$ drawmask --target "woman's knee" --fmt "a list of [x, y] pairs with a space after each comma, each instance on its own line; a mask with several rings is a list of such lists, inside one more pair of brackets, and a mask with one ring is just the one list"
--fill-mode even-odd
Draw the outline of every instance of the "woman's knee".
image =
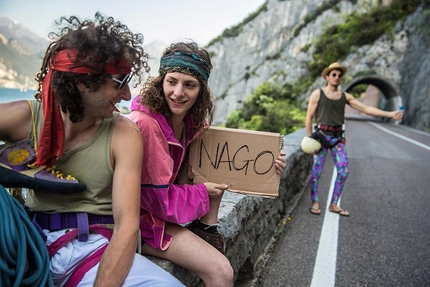
[[223, 265], [222, 270], [222, 274], [227, 281], [233, 283], [234, 277], [234, 271], [228, 259], [226, 257], [225, 263]]
[[234, 278], [234, 271], [229, 261], [225, 256], [223, 259], [215, 261], [210, 271], [209, 278], [210, 276], [209, 282], [216, 283], [214, 286], [233, 286]]

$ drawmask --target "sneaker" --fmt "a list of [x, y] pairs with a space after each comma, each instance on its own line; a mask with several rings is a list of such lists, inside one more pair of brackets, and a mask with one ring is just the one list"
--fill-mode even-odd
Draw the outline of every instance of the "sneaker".
[[224, 251], [224, 242], [222, 234], [218, 232], [212, 233], [214, 234], [210, 233], [204, 231], [199, 228], [197, 219], [191, 223], [191, 224], [187, 226], [188, 229], [207, 242], [214, 247], [223, 254], [225, 254]]
[[85, 190], [86, 186], [70, 175], [65, 176], [60, 172], [55, 170], [55, 166], [48, 168], [44, 166], [38, 166], [34, 165], [36, 158], [33, 141], [27, 139], [8, 143], [0, 145], [0, 184], [8, 188], [12, 188], [16, 187], [32, 189], [38, 191], [61, 194], [81, 192]]

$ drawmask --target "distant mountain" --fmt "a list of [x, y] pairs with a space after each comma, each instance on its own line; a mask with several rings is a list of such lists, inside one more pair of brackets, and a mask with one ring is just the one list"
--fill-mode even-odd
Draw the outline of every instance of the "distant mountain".
[[14, 21], [6, 17], [0, 17], [0, 31], [6, 38], [11, 39], [15, 39], [21, 43], [26, 49], [35, 53], [40, 53], [45, 51], [48, 43], [49, 43], [47, 39], [42, 38], [30, 30], [26, 27], [20, 24], [16, 21]]
[[27, 88], [36, 89], [36, 84], [34, 80], [36, 74], [40, 68], [42, 56], [48, 45], [48, 40], [40, 37], [30, 30], [22, 25], [6, 17], [0, 17], [0, 87], [15, 88]]
[[[0, 17], [0, 87], [11, 88], [19, 88], [36, 89], [35, 75], [40, 69], [42, 58], [50, 42], [46, 39], [42, 38], [21, 24], [6, 17]], [[151, 68], [150, 75], [154, 76], [158, 75], [159, 61], [163, 51], [167, 46], [164, 42], [157, 40], [143, 46], [145, 51], [149, 54], [149, 58], [148, 63]]]

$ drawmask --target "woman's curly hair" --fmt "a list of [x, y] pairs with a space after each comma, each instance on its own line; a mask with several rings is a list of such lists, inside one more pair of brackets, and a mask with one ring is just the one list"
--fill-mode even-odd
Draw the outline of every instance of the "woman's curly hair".
[[[162, 74], [154, 78], [149, 79], [144, 85], [140, 92], [141, 95], [139, 103], [144, 105], [150, 111], [154, 111], [168, 117], [172, 115], [164, 96], [163, 85], [166, 74]], [[212, 124], [215, 107], [212, 94], [207, 83], [199, 80], [200, 82], [200, 90], [196, 101], [192, 108], [188, 111], [188, 115], [194, 124], [193, 130], [198, 131], [208, 124]], [[163, 53], [163, 56], [169, 54], [176, 52], [192, 52], [206, 61], [212, 70], [212, 66], [209, 54], [205, 49], [201, 48], [194, 42], [180, 42], [171, 44]]]
[[89, 74], [79, 74], [57, 71], [53, 71], [51, 87], [57, 96], [58, 102], [63, 112], [69, 112], [71, 121], [76, 123], [83, 120], [84, 114], [84, 108], [82, 98], [76, 84], [81, 83], [92, 92], [99, 90], [102, 85], [106, 83], [108, 76], [103, 68], [106, 64], [118, 63], [122, 58], [133, 65], [131, 71], [134, 77], [136, 86], [142, 83], [145, 73], [149, 73], [148, 55], [143, 48], [143, 35], [139, 33], [135, 34], [130, 31], [127, 26], [111, 17], [105, 17], [97, 11], [94, 21], [86, 20], [81, 21], [75, 15], [68, 18], [62, 16], [56, 23], [58, 31], [48, 34], [51, 42], [46, 51], [40, 72], [36, 76], [36, 81], [40, 84], [35, 98], [41, 100], [41, 85], [49, 69], [50, 64], [57, 52], [67, 49], [74, 49], [78, 50], [77, 56], [80, 60], [80, 65], [92, 68], [98, 72]]

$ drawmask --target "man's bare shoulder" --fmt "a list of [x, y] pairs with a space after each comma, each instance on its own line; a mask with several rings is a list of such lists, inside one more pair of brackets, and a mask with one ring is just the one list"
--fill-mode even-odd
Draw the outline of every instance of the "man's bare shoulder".
[[352, 100], [356, 100], [356, 99], [353, 95], [348, 93], [344, 91], [342, 92], [345, 94], [347, 102], [354, 101]]
[[19, 140], [27, 137], [29, 130], [31, 119], [31, 112], [29, 103], [25, 100], [21, 100], [12, 102], [0, 104], [0, 138], [4, 140]]
[[320, 97], [321, 91], [321, 89], [317, 89], [313, 91], [310, 96], [310, 101], [318, 101]]
[[131, 132], [135, 132], [135, 131], [139, 132], [139, 128], [137, 127], [136, 123], [131, 120], [130, 120], [127, 116], [120, 114], [116, 120], [114, 130], [115, 133], [118, 133], [122, 135], [127, 134]]
[[316, 89], [312, 92], [311, 96], [312, 95], [315, 94], [320, 95], [322, 89], [320, 88]]
[[112, 137], [111, 151], [113, 152], [114, 158], [116, 158], [125, 154], [137, 154], [143, 149], [142, 142], [142, 138], [139, 129], [136, 124], [129, 119], [123, 115], [119, 115], [115, 122], [114, 129]]

